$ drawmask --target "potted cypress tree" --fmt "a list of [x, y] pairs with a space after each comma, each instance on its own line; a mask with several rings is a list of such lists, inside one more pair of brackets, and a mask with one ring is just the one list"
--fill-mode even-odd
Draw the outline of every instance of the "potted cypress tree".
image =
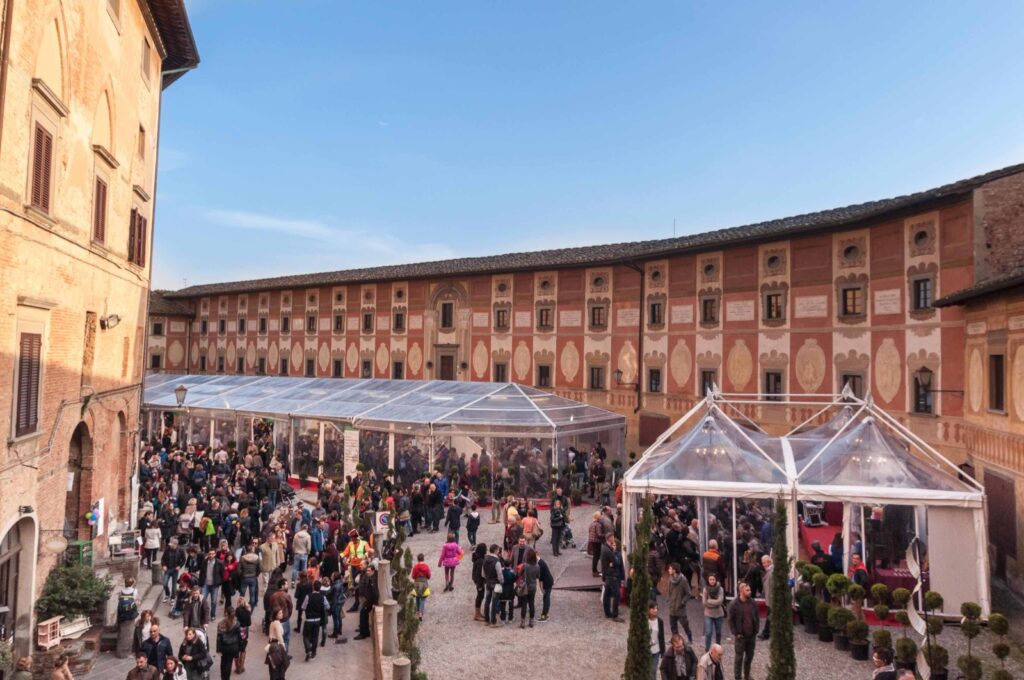
[[790, 560], [787, 539], [788, 529], [787, 505], [780, 496], [776, 503], [774, 523], [774, 542], [773, 549], [774, 565], [771, 582], [765, 584], [765, 589], [770, 588], [772, 593], [772, 607], [769, 613], [769, 620], [771, 633], [768, 672], [767, 677], [773, 680], [795, 680], [797, 663], [794, 649], [792, 605], [792, 592], [789, 584]]
[[831, 609], [828, 616], [830, 626], [833, 630], [833, 640], [835, 648], [840, 651], [849, 651], [850, 647], [850, 641], [847, 632], [847, 625], [856, 618], [851, 611], [845, 607], [837, 606]]
[[961, 613], [963, 618], [961, 624], [961, 632], [967, 639], [967, 654], [958, 657], [957, 664], [965, 680], [982, 680], [982, 665], [980, 659], [972, 655], [972, 640], [979, 635], [981, 631], [980, 621], [981, 607], [975, 602], [966, 602], [961, 605]]
[[627, 643], [627, 650], [623, 680], [645, 680], [652, 677], [651, 632], [648, 620], [648, 596], [642, 594], [651, 592], [652, 585], [649, 572], [647, 568], [650, 552], [650, 541], [654, 520], [650, 496], [645, 496], [639, 522], [636, 528], [634, 548], [630, 555], [629, 563], [637, 568], [633, 569], [632, 594], [629, 609], [629, 625]]
[[992, 613], [989, 618], [989, 631], [999, 638], [992, 646], [993, 653], [1000, 662], [1000, 668], [994, 671], [992, 675], [992, 680], [1012, 680], [1012, 674], [1005, 667], [1005, 659], [1009, 656], [1011, 649], [1004, 639], [1008, 632], [1009, 624], [1007, 618], [1001, 614], [997, 613]]
[[867, 639], [869, 628], [866, 622], [858, 619], [854, 619], [847, 624], [845, 631], [849, 639], [851, 657], [856, 660], [866, 661], [869, 657], [869, 647]]
[[901, 637], [896, 641], [895, 648], [896, 661], [895, 665], [897, 669], [904, 669], [916, 671], [916, 659], [918, 651], [917, 645], [913, 640], [908, 637]]
[[947, 680], [949, 657], [948, 650], [938, 644], [937, 639], [944, 629], [943, 619], [933, 613], [941, 610], [944, 602], [942, 596], [936, 591], [928, 591], [924, 597], [924, 608], [926, 615], [927, 633], [924, 651], [924, 657], [931, 671], [931, 680]]
[[866, 593], [863, 587], [852, 582], [847, 589], [847, 596], [849, 600], [853, 614], [857, 620], [863, 620], [863, 603]]
[[829, 603], [819, 600], [816, 604], [815, 609], [815, 613], [818, 629], [818, 640], [824, 642], [833, 642], [833, 634], [832, 629], [829, 624], [829, 614], [832, 608]]
[[841, 605], [843, 596], [845, 596], [851, 584], [849, 578], [842, 574], [837, 574], [829, 575], [826, 582], [826, 588], [833, 600], [833, 604]]
[[890, 632], [884, 628], [879, 628], [872, 631], [872, 642], [875, 649], [885, 649], [892, 650], [892, 637]]
[[816, 634], [818, 631], [818, 624], [816, 614], [816, 606], [819, 601], [810, 593], [804, 592], [799, 599], [799, 609], [805, 630], [808, 634]]

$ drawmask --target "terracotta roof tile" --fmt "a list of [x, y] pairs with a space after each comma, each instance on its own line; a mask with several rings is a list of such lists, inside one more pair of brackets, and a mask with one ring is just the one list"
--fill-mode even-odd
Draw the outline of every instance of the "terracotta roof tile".
[[459, 275], [470, 275], [611, 264], [640, 259], [648, 259], [686, 252], [696, 252], [720, 248], [740, 243], [780, 238], [840, 228], [901, 211], [916, 209], [945, 198], [962, 195], [990, 181], [1024, 171], [1024, 164], [1019, 164], [917, 193], [751, 224], [674, 238], [451, 259], [446, 260], [284, 276], [252, 280], [196, 285], [168, 293], [168, 297], [179, 298], [269, 290]]

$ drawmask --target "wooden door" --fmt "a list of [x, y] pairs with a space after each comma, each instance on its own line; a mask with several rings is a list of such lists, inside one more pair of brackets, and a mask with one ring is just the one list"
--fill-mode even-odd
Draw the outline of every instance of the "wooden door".
[[1006, 578], [1006, 556], [1016, 559], [1017, 552], [1016, 501], [1013, 481], [996, 474], [986, 469], [984, 475], [984, 484], [988, 500], [988, 517], [989, 541], [995, 552], [994, 573], [998, 578]]
[[443, 355], [439, 357], [440, 362], [439, 379], [444, 380], [455, 380], [455, 357], [452, 355]]

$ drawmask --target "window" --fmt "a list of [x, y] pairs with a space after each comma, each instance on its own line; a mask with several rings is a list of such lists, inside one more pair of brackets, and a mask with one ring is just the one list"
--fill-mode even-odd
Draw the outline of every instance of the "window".
[[405, 316], [404, 312], [397, 312], [394, 314], [393, 325], [393, 331], [399, 333], [405, 331]]
[[333, 367], [332, 374], [334, 378], [341, 378], [343, 374], [342, 366], [343, 366], [342, 360], [336, 358], [333, 362]]
[[334, 316], [333, 329], [335, 333], [340, 333], [344, 332], [344, 316], [341, 314], [335, 314]]
[[307, 358], [305, 364], [305, 377], [315, 377], [315, 359], [311, 358]]
[[711, 392], [717, 381], [717, 371], [713, 369], [701, 370], [701, 396], [708, 396]]
[[393, 362], [392, 373], [392, 378], [395, 380], [400, 380], [404, 379], [404, 362], [400, 361]]
[[36, 432], [38, 425], [38, 415], [41, 365], [41, 349], [42, 335], [38, 333], [21, 333], [19, 337], [19, 346], [15, 433], [17, 437], [27, 435]]
[[494, 382], [503, 383], [508, 381], [508, 365], [504, 363], [494, 363]]
[[147, 229], [147, 222], [146, 218], [139, 214], [138, 210], [133, 208], [130, 215], [128, 254], [128, 258], [131, 263], [141, 267], [145, 266], [145, 262]]
[[164, 327], [163, 323], [159, 321], [155, 321], [152, 326], [152, 336], [164, 336]]
[[931, 278], [916, 279], [912, 282], [913, 306], [913, 310], [925, 310], [932, 308], [932, 289], [933, 287]]
[[150, 370], [160, 370], [162, 366], [162, 356], [159, 354], [153, 354], [150, 358]]
[[224, 319], [219, 319], [218, 322], [218, 333], [223, 334], [225, 333], [226, 329], [226, 320]]
[[508, 330], [509, 324], [509, 310], [502, 308], [495, 310], [494, 317], [495, 320], [494, 324], [496, 329]]
[[247, 332], [247, 319], [243, 317], [238, 319], [237, 326], [239, 334], [243, 334]]
[[1000, 354], [989, 355], [989, 409], [995, 411], [1005, 411], [1005, 385], [1004, 356]]
[[105, 230], [107, 206], [107, 183], [102, 179], [98, 177], [95, 180], [93, 224], [93, 240], [102, 244], [105, 239]]
[[537, 370], [537, 386], [547, 388], [551, 387], [551, 367], [547, 365], [538, 365]]
[[718, 315], [717, 312], [717, 299], [713, 298], [706, 298], [701, 301], [701, 319], [702, 323], [712, 324], [717, 322]]
[[53, 135], [45, 128], [37, 123], [35, 127], [33, 145], [33, 153], [31, 161], [31, 206], [49, 215], [51, 204], [51, 189], [53, 146]]
[[441, 329], [450, 329], [454, 328], [454, 303], [450, 302], [446, 302], [441, 304]]
[[661, 369], [652, 368], [648, 370], [648, 392], [653, 393], [660, 393], [662, 390], [662, 374]]
[[913, 376], [914, 402], [913, 407], [914, 413], [929, 414], [933, 412], [931, 381], [934, 377], [931, 371], [927, 368], [923, 368]]
[[605, 385], [604, 378], [604, 367], [598, 366], [592, 366], [589, 370], [589, 377], [590, 379], [589, 388], [595, 390], [604, 389]]
[[315, 333], [317, 330], [317, 318], [315, 314], [307, 315], [306, 324], [306, 333]]
[[285, 316], [281, 318], [281, 333], [290, 333], [290, 317]]
[[779, 320], [783, 319], [783, 302], [781, 293], [770, 293], [765, 296], [764, 307], [764, 320]]
[[208, 319], [202, 319], [200, 323], [200, 334], [205, 336], [208, 332]]
[[258, 320], [258, 333], [262, 335], [267, 333], [268, 328], [267, 325], [267, 317], [261, 316]]
[[553, 327], [553, 308], [549, 307], [542, 307], [538, 309], [537, 316], [537, 328], [543, 330], [551, 330]]
[[199, 356], [199, 365], [201, 373], [207, 371], [207, 356]]
[[652, 326], [658, 326], [664, 324], [663, 303], [659, 302], [654, 302], [649, 305], [648, 323]]
[[853, 287], [846, 287], [841, 290], [841, 316], [859, 316], [864, 315], [864, 292], [863, 288], [859, 286]]
[[765, 400], [772, 401], [780, 401], [783, 393], [783, 375], [781, 371], [766, 371], [764, 374], [764, 390], [763, 392]]
[[373, 333], [373, 314], [369, 312], [363, 314], [363, 318], [362, 329], [364, 333]]
[[603, 305], [595, 305], [590, 308], [590, 324], [591, 328], [605, 328], [607, 324], [607, 308]]
[[369, 360], [363, 360], [361, 364], [361, 378], [367, 379], [372, 377], [372, 362]]
[[143, 38], [142, 51], [141, 68], [144, 78], [148, 81], [150, 77], [150, 73], [151, 69], [150, 64], [151, 57], [150, 54], [151, 48], [148, 39]]
[[289, 372], [289, 358], [282, 358], [280, 361], [280, 375], [287, 376]]
[[245, 360], [243, 356], [239, 356], [237, 359], [236, 373], [241, 374], [245, 374]]
[[257, 373], [260, 375], [266, 375], [266, 357], [259, 357], [257, 360]]
[[856, 373], [845, 373], [841, 375], [840, 388], [842, 391], [848, 384], [853, 395], [859, 399], [864, 397], [864, 378], [862, 374]]
[[138, 135], [138, 147], [137, 151], [140, 158], [145, 158], [146, 142], [146, 132], [144, 127], [140, 125]]
[[225, 373], [225, 359], [222, 355], [217, 358], [217, 373]]

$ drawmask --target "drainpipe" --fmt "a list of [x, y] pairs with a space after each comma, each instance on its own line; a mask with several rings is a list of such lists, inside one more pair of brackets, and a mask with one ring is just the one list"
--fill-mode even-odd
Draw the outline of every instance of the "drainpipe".
[[[9, 68], [9, 58], [11, 39], [11, 29], [14, 0], [4, 0], [3, 30], [2, 43], [0, 46], [0, 121], [4, 120], [6, 98], [7, 76]], [[0, 126], [0, 134], [2, 134], [2, 126]]]

